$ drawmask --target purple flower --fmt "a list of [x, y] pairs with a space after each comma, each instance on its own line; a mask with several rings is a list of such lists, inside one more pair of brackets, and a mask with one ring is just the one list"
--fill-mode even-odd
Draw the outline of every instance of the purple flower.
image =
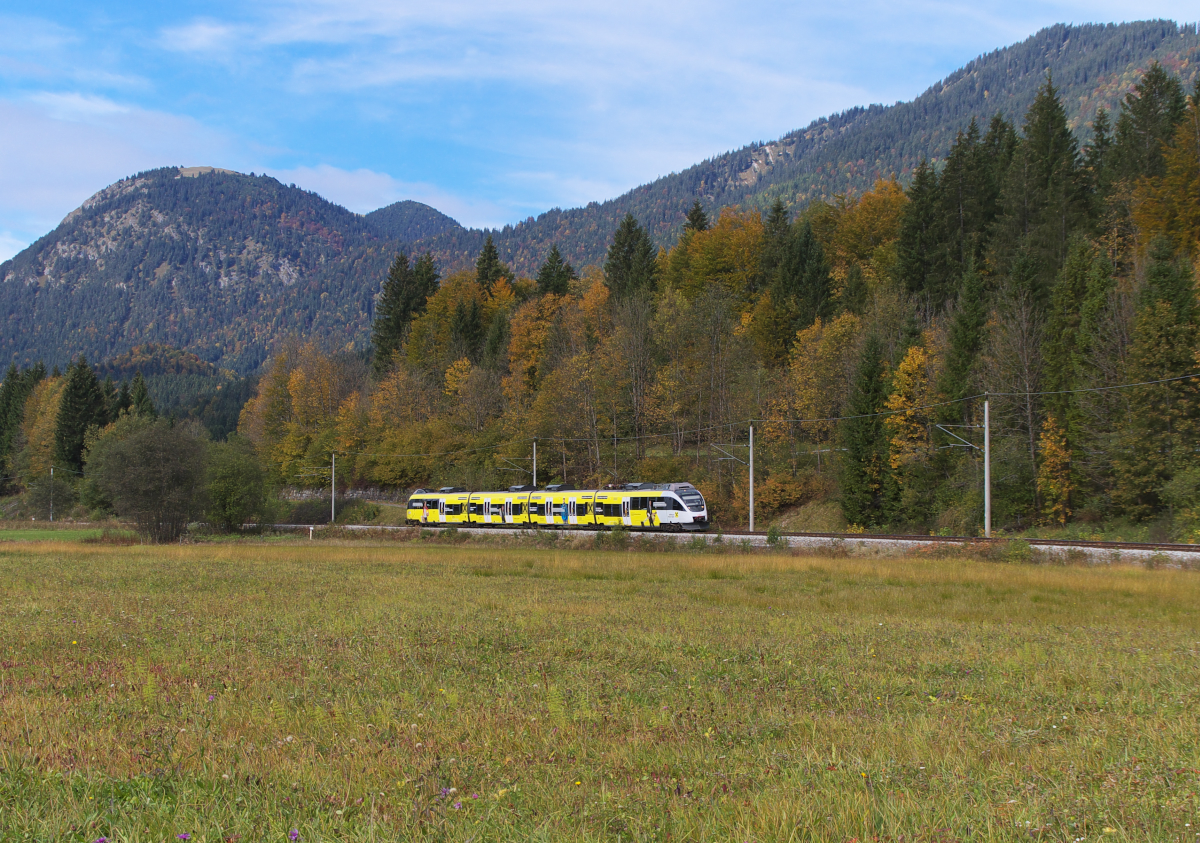
[[95, 843], [108, 843], [108, 839], [109, 838], [101, 836], [103, 837], [97, 838], [97, 840], [93, 842]]
[[456, 810], [461, 809], [462, 805], [461, 801], [453, 803], [453, 808]]
[[214, 701], [215, 697], [215, 695], [211, 694], [209, 694], [207, 698], [208, 702], [210, 702]]
[[185, 832], [177, 835], [177, 839], [185, 841], [190, 840], [190, 833]]
[[300, 839], [300, 835], [297, 829], [292, 829], [288, 834], [288, 838], [294, 843]]

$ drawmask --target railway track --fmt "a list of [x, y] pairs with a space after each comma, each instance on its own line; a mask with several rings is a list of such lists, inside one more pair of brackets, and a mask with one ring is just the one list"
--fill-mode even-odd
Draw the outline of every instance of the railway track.
[[[1023, 538], [984, 538], [960, 536], [937, 536], [868, 534], [810, 533], [780, 533], [778, 544], [794, 548], [823, 549], [903, 550], [934, 545], [967, 545], [977, 547], [1009, 541], [1021, 541], [1050, 553], [1063, 554], [1079, 550], [1090, 557], [1113, 561], [1145, 561], [1159, 557], [1165, 562], [1188, 566], [1200, 563], [1200, 545], [1170, 543], [1114, 542]], [[768, 535], [762, 532], [736, 531], [698, 533], [638, 533], [666, 538], [688, 540], [699, 537], [709, 543], [721, 541], [746, 542], [753, 546], [768, 545]], [[468, 527], [425, 525], [422, 529], [436, 530], [456, 529], [472, 533], [503, 535], [542, 532], [561, 532], [584, 536], [601, 535], [607, 531], [572, 529], [568, 531], [544, 527], [530, 528], [472, 526]], [[387, 531], [415, 529], [407, 526], [384, 527], [368, 525], [344, 525], [344, 529], [355, 531]], [[274, 524], [275, 529], [308, 530], [322, 529], [325, 525]]]

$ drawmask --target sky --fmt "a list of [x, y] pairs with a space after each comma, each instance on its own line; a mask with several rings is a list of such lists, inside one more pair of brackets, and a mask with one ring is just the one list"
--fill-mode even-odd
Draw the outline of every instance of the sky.
[[860, 105], [908, 100], [981, 53], [1019, 41], [1051, 23], [1118, 22], [1159, 17], [1194, 22], [1195, 0], [1025, 2], [1021, 0], [867, 0], [862, 2], [670, 3], [654, 0], [466, 2], [459, 0], [271, 0], [267, 2], [0, 0], [0, 260], [7, 259], [50, 230], [89, 196], [118, 179], [155, 167], [208, 165], [271, 175], [362, 213], [406, 198], [428, 203], [469, 226], [501, 226], [550, 210], [606, 200], [653, 179], [754, 141], [771, 140], [827, 114]]

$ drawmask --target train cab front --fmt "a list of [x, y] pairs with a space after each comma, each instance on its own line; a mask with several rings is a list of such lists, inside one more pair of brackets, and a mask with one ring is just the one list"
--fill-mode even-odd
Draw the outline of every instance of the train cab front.
[[669, 488], [679, 499], [683, 506], [684, 510], [678, 513], [678, 522], [685, 531], [704, 531], [709, 529], [710, 523], [705, 500], [699, 491], [693, 485], [686, 483], [670, 484]]

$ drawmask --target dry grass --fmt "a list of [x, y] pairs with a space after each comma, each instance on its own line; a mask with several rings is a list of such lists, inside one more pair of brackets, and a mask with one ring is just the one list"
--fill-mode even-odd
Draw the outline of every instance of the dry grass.
[[952, 559], [886, 560], [582, 552], [572, 549], [303, 542], [158, 547], [8, 542], [0, 545], [0, 748], [0, 839], [163, 841], [188, 832], [193, 840], [283, 840], [295, 828], [302, 840], [446, 839], [451, 840], [1197, 840], [1198, 834], [1200, 575], [1192, 572], [998, 565]]

